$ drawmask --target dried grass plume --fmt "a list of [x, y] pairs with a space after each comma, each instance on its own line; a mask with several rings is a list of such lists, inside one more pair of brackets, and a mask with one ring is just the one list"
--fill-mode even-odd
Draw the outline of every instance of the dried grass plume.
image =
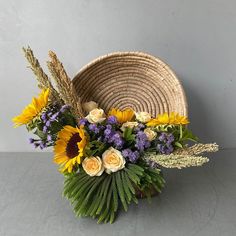
[[198, 155], [207, 152], [217, 152], [219, 150], [219, 146], [215, 143], [203, 144], [199, 143], [190, 147], [186, 147], [182, 149], [177, 149], [174, 153], [174, 154], [179, 155]]
[[52, 76], [55, 81], [58, 91], [62, 100], [72, 108], [72, 111], [74, 115], [79, 118], [83, 117], [83, 112], [80, 100], [75, 90], [72, 82], [65, 70], [62, 63], [59, 60], [54, 52], [50, 51], [49, 52], [49, 56], [51, 60], [47, 62], [48, 67], [50, 72]]
[[24, 48], [23, 46], [22, 50], [23, 48], [24, 55], [27, 60], [29, 64], [29, 68], [32, 70], [35, 75], [38, 82], [38, 87], [41, 89], [45, 89], [49, 88], [50, 90], [50, 99], [57, 102], [61, 103], [61, 101], [58, 93], [54, 88], [49, 78], [40, 65], [39, 61], [37, 59], [34, 55], [33, 52], [30, 47]]

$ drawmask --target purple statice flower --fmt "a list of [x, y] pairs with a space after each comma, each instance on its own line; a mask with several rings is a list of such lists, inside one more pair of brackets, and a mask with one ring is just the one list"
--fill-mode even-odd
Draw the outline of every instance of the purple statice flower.
[[173, 144], [171, 143], [174, 142], [175, 139], [173, 134], [168, 134], [167, 139], [167, 143], [166, 141], [167, 145]]
[[122, 151], [122, 155], [129, 161], [132, 163], [136, 163], [139, 157], [139, 153], [136, 149], [136, 151], [133, 151], [129, 148], [127, 148]]
[[174, 149], [172, 145], [158, 144], [157, 147], [157, 152], [158, 150], [161, 154], [165, 154], [168, 155], [172, 153]]
[[112, 129], [112, 125], [111, 124], [107, 124], [106, 127], [106, 129]]
[[41, 114], [41, 119], [44, 121], [42, 122], [46, 122], [47, 118], [47, 116], [46, 112], [45, 112]]
[[156, 148], [159, 153], [169, 155], [167, 154], [171, 154], [174, 150], [173, 143], [175, 139], [173, 134], [169, 134], [164, 132], [163, 133], [162, 132], [158, 138], [159, 142], [160, 143], [158, 143]]
[[131, 152], [132, 152], [131, 149], [127, 148], [127, 149], [122, 150], [122, 155], [126, 158], [128, 158]]
[[162, 154], [167, 154], [166, 151], [167, 153], [167, 148], [165, 144], [157, 144], [157, 150]]
[[174, 150], [173, 145], [167, 145], [166, 154], [168, 154], [168, 155], [172, 153]]
[[90, 131], [95, 132], [93, 133], [98, 134], [100, 130], [99, 129], [97, 125], [98, 124], [89, 124], [89, 127], [88, 127]]
[[167, 134], [163, 132], [164, 133], [160, 133], [162, 134], [158, 137], [159, 141], [163, 142], [164, 141], [166, 140]]
[[104, 132], [105, 136], [109, 136], [112, 132], [112, 130], [107, 128], [104, 130]]
[[48, 142], [52, 141], [52, 136], [48, 134], [47, 137], [47, 141], [50, 141]]
[[51, 123], [52, 122], [56, 120], [58, 118], [59, 114], [59, 112], [54, 113], [50, 118]]
[[61, 113], [63, 113], [68, 109], [69, 109], [70, 106], [68, 105], [63, 105], [60, 110]]
[[45, 125], [44, 127], [43, 125], [43, 133], [47, 133], [48, 129], [49, 128]]
[[145, 127], [145, 125], [141, 123], [139, 123], [137, 127], [134, 128], [134, 131], [137, 132], [138, 132], [144, 129]]
[[114, 116], [109, 116], [107, 119], [107, 123], [111, 125], [116, 124], [117, 124], [117, 118]]
[[103, 128], [104, 130], [104, 141], [110, 143], [114, 142], [113, 141], [112, 138], [115, 132], [114, 131], [112, 128], [113, 127], [109, 124], [107, 125]]
[[88, 122], [89, 121], [85, 118], [81, 118], [79, 121], [79, 125], [86, 125]]
[[29, 143], [32, 144], [35, 142], [35, 139], [31, 138], [29, 138]]
[[150, 147], [151, 144], [147, 137], [147, 136], [143, 131], [139, 131], [136, 136], [136, 142], [135, 146], [138, 150], [142, 152], [145, 149], [149, 147]]
[[115, 148], [120, 149], [123, 147], [124, 142], [123, 138], [122, 138], [120, 133], [118, 132], [116, 132], [112, 135], [111, 140], [113, 143], [115, 147]]
[[35, 149], [36, 148], [39, 146], [39, 143], [35, 143], [37, 142], [33, 143]]
[[131, 153], [129, 157], [130, 162], [135, 163], [136, 163], [139, 157], [139, 152], [137, 151], [135, 151]]
[[46, 123], [46, 126], [49, 127], [50, 127], [51, 123], [51, 121], [49, 119]]
[[46, 148], [46, 145], [42, 140], [39, 144], [40, 149], [42, 149]]

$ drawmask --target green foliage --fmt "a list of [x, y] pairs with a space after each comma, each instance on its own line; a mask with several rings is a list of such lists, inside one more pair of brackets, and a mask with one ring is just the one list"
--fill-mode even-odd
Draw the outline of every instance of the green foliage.
[[197, 136], [193, 135], [193, 133], [186, 127], [188, 126], [182, 125], [160, 125], [155, 128], [155, 130], [158, 132], [166, 132], [171, 133], [173, 134], [175, 138], [175, 142], [174, 144], [176, 148], [183, 148], [185, 143], [189, 141], [195, 142], [199, 141]]
[[167, 132], [173, 129], [174, 127], [174, 125], [159, 125], [155, 127], [155, 130], [158, 132]]
[[126, 128], [125, 129], [123, 133], [123, 137], [125, 140], [127, 144], [128, 145], [132, 144], [135, 140], [135, 134], [133, 134], [133, 128], [128, 127]]
[[64, 189], [63, 195], [69, 200], [74, 209], [75, 214], [77, 217], [88, 216], [98, 219], [98, 223], [104, 222], [105, 223], [109, 222], [113, 223], [117, 215], [118, 211], [122, 206], [125, 211], [127, 211], [129, 206], [132, 202], [139, 203], [136, 194], [136, 190], [142, 191], [145, 195], [150, 197], [150, 188], [155, 188], [159, 193], [164, 185], [164, 181], [159, 170], [150, 169], [145, 166], [141, 167], [135, 164], [128, 164], [127, 167], [115, 173], [109, 174], [104, 173], [100, 176], [91, 177], [82, 170], [78, 173], [72, 174], [65, 176]]
[[[54, 141], [56, 141], [58, 132], [66, 125], [70, 125], [74, 127], [77, 125], [76, 121], [74, 117], [71, 113], [69, 109], [59, 115], [57, 119], [51, 122], [50, 125], [49, 129], [46, 134], [43, 132], [43, 128], [45, 125], [40, 115], [39, 115], [33, 119], [30, 123], [26, 125], [27, 130], [33, 132], [37, 137], [38, 135], [39, 139], [45, 142], [47, 141], [47, 137], [49, 133], [52, 137], [52, 142], [49, 144], [48, 142], [48, 147], [54, 145]], [[55, 106], [54, 107], [50, 106], [48, 108], [43, 111], [44, 112], [46, 112], [51, 109], [55, 114], [57, 112], [59, 108]]]
[[106, 144], [100, 141], [96, 140], [92, 141], [90, 141], [86, 146], [84, 155], [89, 157], [94, 156], [101, 156], [104, 151], [108, 148]]
[[191, 141], [195, 142], [198, 141], [198, 138], [194, 135], [193, 134], [190, 130], [185, 127], [182, 127], [180, 124], [179, 129], [179, 142]]
[[156, 191], [157, 192], [161, 192], [161, 191], [165, 184], [165, 181], [163, 177], [160, 169], [154, 169], [146, 167], [145, 168], [145, 174], [141, 179], [139, 186], [138, 184], [139, 189], [142, 193], [144, 195], [150, 200], [151, 196], [152, 193]]

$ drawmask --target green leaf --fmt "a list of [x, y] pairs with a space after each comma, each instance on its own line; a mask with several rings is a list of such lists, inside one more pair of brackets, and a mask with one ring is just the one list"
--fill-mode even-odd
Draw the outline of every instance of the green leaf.
[[123, 133], [123, 135], [124, 139], [128, 142], [131, 142], [135, 140], [135, 136], [136, 135], [132, 134], [133, 130], [133, 128], [128, 127], [126, 128], [125, 129]]
[[98, 179], [92, 183], [94, 184], [90, 186], [90, 190], [88, 191], [87, 195], [83, 201], [80, 207], [81, 208], [85, 207], [89, 200], [91, 196], [94, 192], [95, 190], [96, 192], [98, 185], [105, 179], [103, 178], [107, 178], [107, 176], [105, 175], [101, 175], [103, 176], [98, 177]]
[[136, 175], [138, 175], [142, 176], [144, 172], [144, 169], [141, 167], [135, 164], [129, 164], [128, 166], [129, 170], [133, 171]]
[[136, 192], [132, 184], [131, 183], [130, 179], [129, 178], [128, 174], [126, 174], [124, 175], [126, 183], [130, 191], [131, 192], [133, 193], [131, 194], [135, 194]]
[[136, 184], [139, 184], [140, 182], [140, 177], [139, 179], [138, 174], [137, 176], [134, 172], [127, 168], [123, 169], [128, 173], [129, 177], [132, 181], [133, 182]]
[[128, 185], [126, 181], [125, 175], [126, 175], [128, 174], [123, 171], [121, 171], [121, 179], [123, 187], [125, 194], [125, 198], [126, 198], [128, 203], [130, 203], [132, 199], [132, 194], [129, 189]]
[[106, 185], [103, 183], [105, 182], [103, 182], [100, 187], [101, 190], [96, 200], [97, 203], [94, 208], [91, 212], [90, 214], [91, 216], [96, 215], [96, 212], [99, 206], [101, 201], [102, 201], [102, 198], [104, 194], [104, 189], [105, 191]]
[[174, 144], [176, 147], [183, 148], [183, 145], [179, 142], [175, 142]]
[[178, 141], [185, 141], [190, 140], [195, 142], [198, 141], [198, 137], [194, 135], [193, 134], [191, 131], [186, 128], [183, 130], [183, 133], [182, 138]]
[[138, 202], [136, 195], [136, 188], [142, 190], [146, 196], [150, 196], [151, 192], [149, 187], [156, 188], [159, 192], [163, 186], [163, 179], [159, 170], [148, 169], [145, 165], [143, 166], [132, 164], [126, 166], [126, 168], [112, 174], [108, 175], [105, 173], [98, 177], [90, 177], [82, 170], [77, 174], [67, 175], [64, 184], [64, 193], [65, 195], [73, 205], [75, 214], [77, 216], [90, 216], [94, 218], [98, 218], [98, 223], [104, 222], [104, 223], [108, 222], [113, 223], [115, 219], [117, 212], [121, 204], [126, 212], [129, 205], [132, 201], [136, 203]]
[[41, 139], [45, 139], [47, 136], [45, 133], [37, 128], [34, 132], [35, 136], [36, 135]]
[[114, 174], [112, 177], [112, 188], [113, 196], [114, 210], [116, 212], [118, 208], [118, 196], [116, 183], [115, 176]]
[[110, 176], [106, 176], [106, 178], [103, 183], [105, 186], [102, 199], [98, 208], [96, 212], [96, 214], [100, 214], [101, 211], [103, 207], [106, 202], [107, 197], [107, 193], [110, 186], [111, 178]]
[[123, 187], [121, 180], [120, 171], [118, 171], [118, 173], [117, 171], [115, 175], [116, 179], [116, 184], [118, 191], [119, 196], [123, 205], [124, 210], [126, 211], [128, 210], [127, 203], [125, 197], [125, 195]]
[[180, 135], [179, 139], [181, 140], [183, 136], [183, 129], [182, 125], [179, 126], [180, 130]]

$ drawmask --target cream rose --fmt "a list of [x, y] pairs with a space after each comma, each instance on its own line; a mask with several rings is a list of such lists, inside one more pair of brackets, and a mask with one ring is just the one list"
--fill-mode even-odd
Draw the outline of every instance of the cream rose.
[[151, 119], [151, 115], [147, 112], [136, 112], [135, 115], [137, 120], [143, 123], [146, 123], [150, 121]]
[[86, 173], [91, 176], [99, 176], [103, 173], [104, 169], [104, 167], [100, 158], [101, 157], [95, 156], [97, 157], [88, 157], [83, 160], [82, 165], [83, 168]]
[[92, 123], [100, 123], [106, 119], [105, 117], [105, 113], [104, 113], [103, 109], [96, 108], [91, 111], [89, 113], [86, 117], [89, 122]]
[[123, 169], [125, 166], [126, 161], [125, 160], [120, 151], [111, 147], [109, 149], [105, 151], [102, 155], [103, 166], [104, 166], [106, 172], [109, 174], [112, 172], [117, 172], [119, 170]]
[[93, 101], [88, 101], [90, 102], [86, 102], [82, 104], [82, 106], [84, 110], [87, 114], [94, 109], [98, 108], [98, 104], [97, 103]]
[[144, 133], [145, 133], [149, 141], [152, 141], [156, 138], [157, 134], [157, 133], [150, 128], [146, 128], [145, 130], [144, 128]]
[[121, 126], [121, 130], [124, 131], [126, 127], [127, 128], [132, 128], [137, 127], [139, 123], [137, 122], [127, 122], [123, 123], [123, 125]]

